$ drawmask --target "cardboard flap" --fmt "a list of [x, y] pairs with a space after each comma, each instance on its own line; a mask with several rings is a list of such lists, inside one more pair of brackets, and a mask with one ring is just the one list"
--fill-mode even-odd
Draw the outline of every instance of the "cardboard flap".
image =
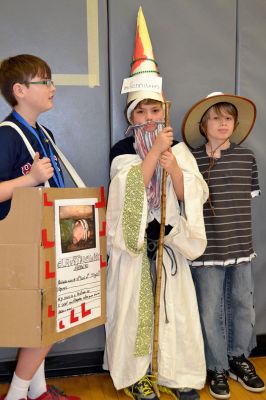
[[41, 308], [42, 298], [41, 291], [37, 290], [0, 290], [0, 313], [1, 319], [0, 342], [1, 346], [16, 347], [19, 345], [21, 347], [36, 347], [40, 345], [41, 331], [42, 327], [41, 314]]
[[42, 188], [16, 188], [14, 192], [9, 213], [6, 218], [0, 221], [0, 244], [12, 244], [16, 243], [20, 244], [29, 243], [40, 243], [40, 229], [41, 223], [42, 201]]
[[17, 244], [0, 244], [0, 255], [1, 259], [0, 266], [0, 274], [1, 278], [0, 283], [0, 289], [35, 289], [39, 288], [39, 272], [38, 268], [39, 262], [39, 247], [35, 244], [27, 244], [23, 245]]

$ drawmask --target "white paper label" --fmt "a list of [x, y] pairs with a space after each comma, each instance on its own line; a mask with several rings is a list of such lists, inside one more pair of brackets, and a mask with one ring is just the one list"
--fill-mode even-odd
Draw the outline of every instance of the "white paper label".
[[141, 74], [128, 78], [124, 79], [122, 87], [121, 94], [137, 91], [146, 91], [160, 93], [162, 92], [162, 77], [152, 75], [148, 76], [146, 75], [148, 74], [142, 75]]

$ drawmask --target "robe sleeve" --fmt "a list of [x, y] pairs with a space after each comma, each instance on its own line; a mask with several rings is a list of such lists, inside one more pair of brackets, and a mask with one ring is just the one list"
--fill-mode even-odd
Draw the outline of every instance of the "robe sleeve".
[[[182, 170], [184, 179], [184, 201], [181, 207], [181, 213], [176, 216], [172, 215], [172, 221], [168, 219], [168, 222], [174, 227], [166, 238], [165, 242], [176, 248], [176, 250], [188, 259], [193, 260], [200, 256], [205, 250], [207, 243], [204, 223], [203, 210], [203, 205], [208, 198], [209, 193], [207, 185], [199, 171], [196, 161], [194, 157], [188, 148], [184, 143], [179, 143], [171, 149], [177, 160], [179, 166]], [[170, 187], [167, 191], [171, 192]]]

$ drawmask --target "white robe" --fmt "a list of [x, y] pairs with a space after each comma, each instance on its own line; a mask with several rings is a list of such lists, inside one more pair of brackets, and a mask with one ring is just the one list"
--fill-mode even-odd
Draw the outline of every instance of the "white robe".
[[[167, 387], [177, 388], [186, 387], [201, 389], [205, 384], [206, 371], [203, 341], [194, 286], [187, 260], [199, 257], [204, 251], [207, 243], [206, 239], [203, 216], [203, 204], [208, 197], [208, 188], [199, 171], [194, 158], [184, 143], [179, 143], [171, 148], [183, 172], [184, 180], [184, 217], [180, 215], [180, 210], [170, 177], [167, 178], [167, 192], [166, 225], [170, 224], [173, 228], [163, 241], [174, 250], [177, 262], [177, 273], [172, 277], [170, 260], [164, 249], [163, 261], [165, 265], [167, 278], [166, 289], [166, 304], [169, 323], [165, 323], [165, 310], [162, 291], [160, 313], [158, 363], [158, 383]], [[160, 222], [160, 211], [149, 210], [144, 185], [142, 190], [143, 206], [138, 234], [136, 241], [139, 252], [133, 252], [127, 248], [122, 226], [127, 176], [132, 167], [141, 164], [141, 160], [138, 155], [118, 155], [113, 161], [111, 167], [111, 179], [107, 210], [107, 238], [109, 258], [107, 274], [107, 304], [106, 345], [104, 359], [104, 368], [109, 370], [115, 386], [117, 390], [127, 387], [135, 383], [146, 374], [151, 361], [152, 339], [150, 345], [149, 354], [142, 356], [135, 356], [135, 349], [138, 321], [140, 284], [143, 253], [141, 249], [145, 246], [145, 231], [148, 223], [155, 218]], [[165, 281], [162, 274], [162, 288]]]

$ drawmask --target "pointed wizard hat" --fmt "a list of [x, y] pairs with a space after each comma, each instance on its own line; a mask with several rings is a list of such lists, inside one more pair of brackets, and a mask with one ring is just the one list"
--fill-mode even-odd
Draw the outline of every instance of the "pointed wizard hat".
[[131, 113], [140, 101], [147, 98], [159, 101], [164, 102], [162, 91], [162, 79], [159, 75], [157, 64], [155, 60], [153, 51], [145, 19], [142, 11], [142, 7], [140, 7], [138, 12], [134, 54], [133, 55], [133, 59], [131, 63], [131, 77], [124, 79], [121, 93], [128, 93], [128, 97], [127, 102], [128, 106], [127, 111], [127, 118], [130, 123], [130, 119]]

